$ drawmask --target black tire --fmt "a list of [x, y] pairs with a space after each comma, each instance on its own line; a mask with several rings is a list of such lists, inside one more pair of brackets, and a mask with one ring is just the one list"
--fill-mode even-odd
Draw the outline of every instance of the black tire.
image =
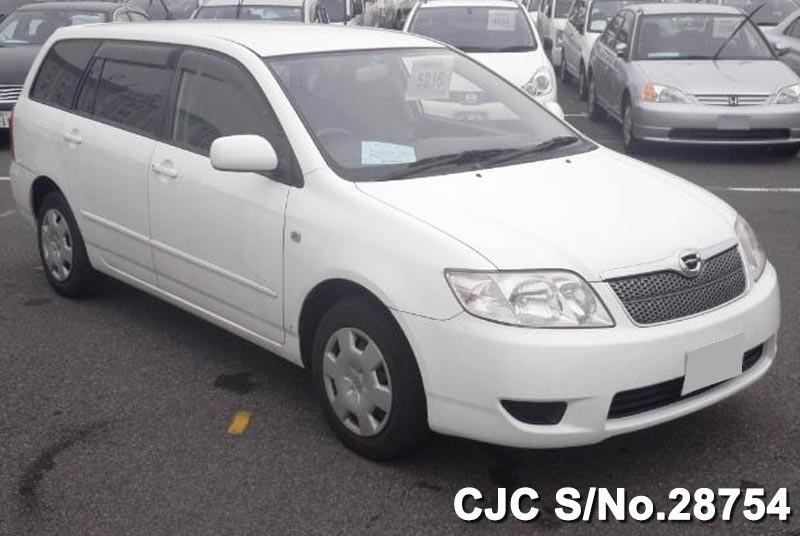
[[587, 78], [585, 66], [581, 63], [579, 71], [578, 88], [579, 99], [583, 101], [587, 101], [588, 89]]
[[789, 144], [787, 145], [781, 145], [773, 147], [773, 151], [779, 156], [789, 158], [793, 158], [797, 156], [798, 152], [800, 152], [800, 144]]
[[[52, 191], [44, 197], [37, 213], [37, 232], [40, 257], [45, 274], [50, 284], [60, 295], [70, 298], [75, 299], [87, 296], [93, 291], [97, 275], [90, 262], [86, 251], [85, 244], [74, 216], [66, 200], [60, 192]], [[45, 224], [45, 218], [52, 214], [56, 214], [58, 222], [61, 218], [66, 226], [68, 233], [62, 241], [65, 246], [71, 248], [71, 260], [68, 275], [61, 280], [50, 267], [46, 259], [45, 246], [43, 239], [43, 228]]]
[[645, 147], [645, 143], [641, 140], [637, 139], [635, 135], [635, 123], [631, 114], [632, 110], [630, 101], [627, 97], [622, 104], [622, 114], [621, 118], [622, 122], [624, 152], [629, 155], [633, 155], [641, 153]]
[[597, 100], [596, 91], [596, 83], [593, 76], [590, 73], [588, 87], [587, 110], [588, 118], [594, 122], [600, 122], [604, 120], [606, 116], [605, 110], [602, 107]]
[[[311, 369], [315, 389], [322, 405], [325, 416], [331, 428], [343, 444], [360, 455], [376, 461], [386, 461], [408, 455], [424, 443], [429, 434], [425, 393], [420, 373], [413, 353], [404, 335], [389, 311], [373, 300], [362, 297], [353, 297], [340, 301], [325, 313], [315, 333], [311, 359]], [[328, 393], [337, 393], [338, 388], [331, 388], [332, 382], [326, 375], [323, 361], [329, 341], [344, 329], [352, 329], [367, 335], [377, 346], [385, 362], [384, 379], [390, 387], [391, 407], [382, 428], [374, 435], [368, 436], [360, 435], [349, 428], [337, 414]], [[349, 413], [354, 420], [356, 413]]]
[[568, 85], [571, 81], [571, 76], [567, 68], [565, 56], [565, 51], [562, 47], [562, 53], [560, 65], [559, 74], [561, 80], [563, 84]]

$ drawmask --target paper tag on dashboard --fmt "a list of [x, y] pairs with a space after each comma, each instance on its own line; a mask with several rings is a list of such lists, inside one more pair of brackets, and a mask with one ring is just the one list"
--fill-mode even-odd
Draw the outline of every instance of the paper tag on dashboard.
[[374, 141], [362, 141], [361, 146], [361, 161], [362, 165], [385, 165], [411, 163], [416, 162], [416, 156], [414, 148], [410, 146]]
[[487, 30], [492, 31], [506, 31], [513, 32], [515, 28], [516, 16], [516, 12], [509, 9], [504, 9], [502, 10], [489, 10], [487, 20]]
[[406, 100], [440, 99], [449, 97], [450, 84], [453, 68], [453, 59], [444, 56], [437, 57], [413, 58], [406, 91]]

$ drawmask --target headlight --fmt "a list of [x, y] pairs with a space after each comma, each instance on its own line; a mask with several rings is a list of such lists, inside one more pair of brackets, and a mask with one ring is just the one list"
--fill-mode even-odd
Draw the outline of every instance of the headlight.
[[541, 67], [534, 73], [533, 77], [522, 87], [526, 92], [533, 96], [542, 96], [551, 92], [553, 88], [553, 80], [549, 71], [546, 67]]
[[777, 93], [775, 100], [775, 104], [796, 104], [800, 103], [800, 84], [794, 84], [796, 85], [789, 86], [782, 89]]
[[563, 43], [563, 30], [557, 30], [556, 33], [555, 46], [558, 47], [562, 47]]
[[657, 84], [649, 83], [643, 87], [642, 97], [643, 101], [657, 103], [679, 103], [684, 104], [689, 102], [688, 97], [678, 89]]
[[760, 244], [754, 231], [747, 221], [743, 217], [739, 216], [736, 221], [735, 226], [735, 231], [745, 258], [748, 270], [753, 282], [756, 282], [762, 275], [766, 265], [766, 255]]
[[548, 270], [525, 272], [484, 272], [446, 271], [446, 278], [457, 298], [466, 311], [478, 317], [495, 322], [528, 327], [614, 327], [614, 321], [602, 302], [590, 285], [573, 272]]

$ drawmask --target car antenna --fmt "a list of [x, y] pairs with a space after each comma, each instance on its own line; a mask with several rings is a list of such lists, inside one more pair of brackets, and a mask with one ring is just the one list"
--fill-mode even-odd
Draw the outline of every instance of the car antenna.
[[762, 8], [767, 4], [763, 3], [757, 7], [744, 17], [742, 21], [733, 31], [720, 46], [717, 50], [712, 57], [712, 60], [716, 61], [719, 55], [726, 46], [731, 42], [734, 37], [744, 25], [748, 23], [755, 14]]
[[235, 18], [236, 19], [238, 20], [240, 16], [240, 13], [244, 0], [238, 0], [237, 5], [236, 13]]

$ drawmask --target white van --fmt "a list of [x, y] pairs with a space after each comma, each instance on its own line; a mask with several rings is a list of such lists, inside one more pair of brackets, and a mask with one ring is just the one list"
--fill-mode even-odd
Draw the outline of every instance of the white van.
[[[517, 447], [559, 447], [588, 444], [680, 417], [739, 392], [767, 373], [776, 356], [780, 306], [777, 276], [748, 223], [724, 202], [695, 185], [592, 143], [520, 89], [458, 51], [431, 40], [398, 32], [314, 25], [198, 22], [137, 25], [98, 25], [58, 30], [37, 59], [13, 113], [11, 185], [19, 210], [36, 229], [44, 273], [55, 291], [73, 299], [88, 294], [97, 270], [159, 297], [309, 369], [327, 420], [342, 442], [366, 456], [382, 460], [408, 452], [425, 438], [428, 430]], [[493, 116], [466, 113], [478, 106], [494, 109]]]

